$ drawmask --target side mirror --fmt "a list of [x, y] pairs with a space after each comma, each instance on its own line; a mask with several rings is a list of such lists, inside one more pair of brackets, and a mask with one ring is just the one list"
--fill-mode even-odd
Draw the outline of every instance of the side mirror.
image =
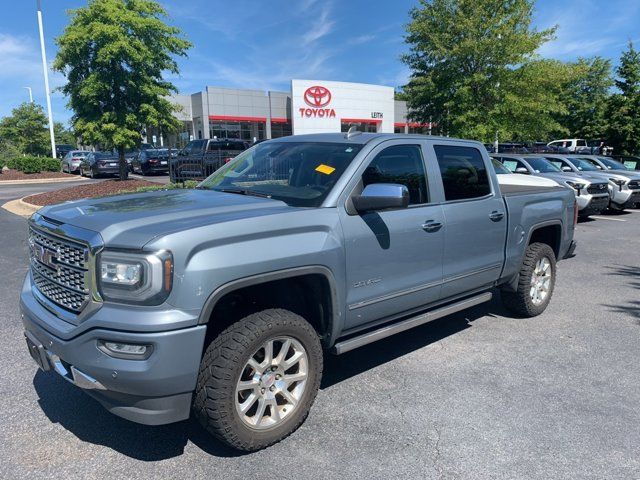
[[569, 166], [563, 165], [565, 166], [561, 166], [563, 167], [561, 168], [563, 172], [571, 172], [572, 170]]
[[524, 167], [519, 167], [515, 169], [515, 173], [524, 174], [529, 174], [529, 171]]
[[353, 207], [360, 213], [381, 210], [407, 208], [409, 204], [409, 191], [405, 185], [395, 184], [385, 184], [384, 183], [367, 185], [364, 189], [361, 195], [352, 196]]

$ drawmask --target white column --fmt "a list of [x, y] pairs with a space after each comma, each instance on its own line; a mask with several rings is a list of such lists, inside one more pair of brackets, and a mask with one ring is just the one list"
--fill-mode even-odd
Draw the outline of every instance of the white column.
[[48, 73], [48, 67], [46, 59], [45, 46], [43, 28], [41, 8], [41, 1], [37, 0], [37, 15], [39, 30], [40, 41], [42, 61], [44, 77], [46, 100], [48, 113], [50, 136], [52, 152], [52, 157], [56, 157], [55, 141], [54, 134], [54, 126], [52, 113]]

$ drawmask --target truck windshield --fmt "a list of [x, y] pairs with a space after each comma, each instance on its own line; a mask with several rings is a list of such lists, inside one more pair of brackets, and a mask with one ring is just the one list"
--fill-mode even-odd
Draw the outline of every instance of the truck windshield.
[[570, 158], [570, 160], [573, 165], [581, 171], [599, 171], [599, 169], [586, 160], [581, 158], [575, 158], [574, 157]]
[[200, 183], [199, 188], [253, 195], [266, 196], [283, 201], [291, 206], [306, 207], [319, 207], [348, 166], [361, 149], [362, 145], [336, 143], [288, 142], [265, 142], [245, 151]]
[[496, 174], [511, 174], [512, 172], [505, 167], [500, 161], [494, 158], [492, 158], [492, 163]]
[[617, 170], [628, 170], [628, 169], [625, 165], [621, 163], [606, 157], [598, 156], [598, 160], [605, 165], [608, 169]]
[[539, 157], [527, 157], [526, 160], [533, 169], [538, 173], [552, 173], [561, 172], [561, 170], [546, 159]]

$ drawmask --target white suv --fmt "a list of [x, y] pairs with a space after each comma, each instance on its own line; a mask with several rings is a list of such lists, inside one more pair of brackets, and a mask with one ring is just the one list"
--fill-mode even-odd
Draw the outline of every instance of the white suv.
[[563, 148], [567, 149], [567, 152], [575, 152], [579, 149], [588, 147], [586, 139], [562, 139], [560, 140], [556, 140], [548, 143], [547, 146], [559, 148]]

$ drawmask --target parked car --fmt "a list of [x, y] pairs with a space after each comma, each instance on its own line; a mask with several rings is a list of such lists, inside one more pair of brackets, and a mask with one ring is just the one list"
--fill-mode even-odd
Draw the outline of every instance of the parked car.
[[91, 152], [80, 162], [80, 172], [81, 176], [88, 176], [91, 178], [95, 178], [106, 175], [119, 175], [119, 156], [109, 152]]
[[632, 171], [640, 171], [640, 157], [636, 156], [614, 155], [612, 158], [617, 161], [623, 163], [626, 168]]
[[57, 144], [55, 145], [56, 157], [59, 158], [64, 158], [68, 152], [69, 153], [72, 150], [76, 149], [76, 147], [70, 144]]
[[42, 370], [53, 371], [90, 394], [113, 413], [136, 422], [156, 425], [185, 420], [192, 410], [205, 429], [235, 449], [253, 451], [272, 445], [295, 431], [305, 419], [316, 396], [322, 376], [323, 350], [340, 354], [441, 317], [491, 300], [493, 287], [501, 288], [504, 305], [521, 317], [537, 316], [549, 305], [556, 281], [556, 262], [572, 254], [577, 207], [572, 191], [562, 187], [500, 186], [485, 150], [479, 142], [437, 137], [384, 134], [334, 133], [286, 137], [261, 143], [237, 156], [194, 189], [159, 191], [91, 199], [44, 207], [30, 218], [31, 267], [19, 297], [29, 352]]
[[610, 197], [609, 208], [616, 211], [621, 211], [627, 208], [631, 208], [638, 202], [637, 198], [638, 192], [637, 183], [638, 179], [630, 177], [622, 172], [613, 170], [605, 171], [601, 165], [599, 169], [592, 163], [582, 156], [570, 155], [545, 155], [545, 157], [564, 171], [577, 173], [586, 178], [595, 178], [608, 181], [609, 185], [609, 193]]
[[571, 173], [563, 171], [543, 157], [532, 155], [512, 155], [505, 154], [492, 156], [497, 159], [511, 172], [548, 178], [574, 190], [579, 210], [579, 215], [584, 217], [601, 213], [608, 208], [609, 200], [608, 183], [602, 179], [590, 180]]
[[579, 149], [588, 147], [586, 140], [582, 139], [562, 139], [560, 140], [556, 140], [548, 143], [547, 145], [551, 147], [557, 148], [561, 148], [565, 150], [565, 152], [570, 153], [574, 152]]
[[67, 153], [63, 158], [61, 162], [63, 172], [72, 173], [80, 173], [80, 165], [83, 158], [90, 152], [81, 150], [72, 150]]
[[172, 182], [193, 179], [204, 179], [240, 153], [249, 148], [248, 142], [236, 139], [205, 139], [191, 141], [181, 150], [177, 153], [176, 157], [171, 159], [170, 166], [170, 177]]
[[146, 149], [141, 151], [131, 160], [131, 165], [132, 171], [144, 175], [148, 175], [156, 173], [168, 173], [169, 169], [169, 149]]
[[491, 159], [498, 181], [501, 186], [505, 185], [515, 185], [537, 187], [558, 187], [560, 184], [553, 180], [541, 177], [518, 174], [513, 173], [509, 170], [498, 160], [492, 157]]

